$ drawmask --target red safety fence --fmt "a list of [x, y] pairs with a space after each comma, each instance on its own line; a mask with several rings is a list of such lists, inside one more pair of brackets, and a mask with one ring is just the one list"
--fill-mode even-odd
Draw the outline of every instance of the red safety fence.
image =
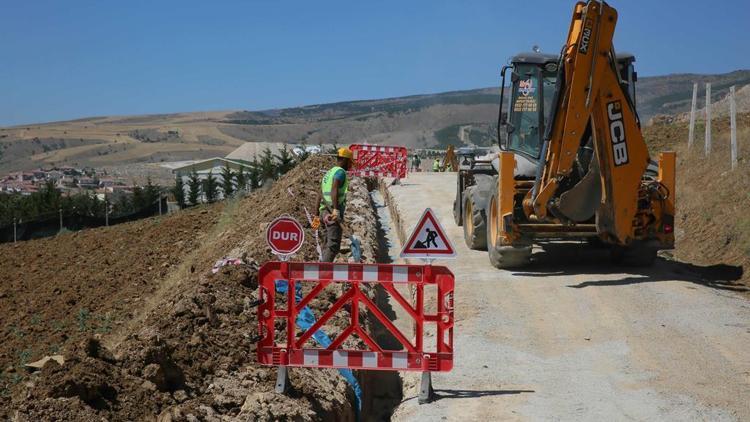
[[[259, 271], [259, 298], [262, 302], [258, 309], [260, 339], [257, 346], [257, 357], [260, 364], [298, 367], [428, 371], [432, 372], [451, 371], [453, 364], [453, 327], [454, 323], [453, 304], [454, 276], [447, 268], [439, 266], [415, 265], [300, 263], [278, 262], [267, 262]], [[407, 335], [398, 328], [362, 289], [366, 283], [378, 284], [390, 295], [393, 306], [400, 305], [414, 321], [414, 335]], [[310, 324], [306, 330], [299, 328], [299, 313], [309, 312], [308, 305], [325, 290], [339, 292], [338, 299], [317, 318], [307, 319]], [[325, 347], [305, 347], [334, 316], [348, 313], [348, 325]], [[361, 314], [360, 306], [401, 344], [394, 350], [381, 348], [360, 322], [369, 317]], [[361, 339], [366, 349], [350, 350], [342, 348], [343, 343], [352, 335]], [[396, 289], [399, 284], [410, 287], [414, 294], [413, 304]], [[434, 336], [435, 345], [425, 349], [425, 328]], [[279, 281], [286, 286], [282, 297], [277, 291]], [[434, 297], [426, 297], [426, 289], [429, 293], [436, 292]], [[277, 330], [280, 325], [285, 321], [285, 330]], [[433, 308], [436, 312], [428, 313], [426, 308]]]
[[348, 173], [362, 177], [383, 177], [406, 178], [408, 169], [408, 150], [404, 147], [385, 146], [358, 144], [354, 144], [350, 146], [354, 156], [353, 166]]

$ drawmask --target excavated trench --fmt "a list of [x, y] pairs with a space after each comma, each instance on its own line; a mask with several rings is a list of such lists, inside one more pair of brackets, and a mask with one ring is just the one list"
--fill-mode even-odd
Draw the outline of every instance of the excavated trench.
[[[378, 421], [389, 420], [393, 412], [401, 402], [403, 395], [402, 379], [399, 373], [394, 371], [360, 371], [358, 377], [362, 390], [362, 402], [361, 421]], [[370, 193], [370, 203], [374, 212], [377, 244], [375, 260], [379, 263], [387, 264], [393, 262], [393, 258], [388, 254], [391, 249], [392, 235], [389, 231], [389, 212], [375, 181], [368, 180], [367, 186]], [[368, 317], [368, 323], [376, 341], [380, 347], [386, 350], [401, 350], [403, 347], [375, 317]], [[398, 317], [384, 289], [375, 285], [375, 301], [378, 307], [389, 319], [394, 320]]]

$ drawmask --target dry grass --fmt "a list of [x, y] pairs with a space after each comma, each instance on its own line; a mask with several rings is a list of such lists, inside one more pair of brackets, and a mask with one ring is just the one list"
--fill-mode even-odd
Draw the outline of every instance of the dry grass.
[[[735, 171], [730, 168], [729, 124], [728, 117], [713, 121], [712, 151], [708, 158], [704, 153], [704, 127], [702, 121], [696, 129], [695, 143], [690, 151], [687, 147], [688, 130], [686, 124], [657, 125], [646, 128], [644, 132], [653, 152], [665, 149], [675, 149], [678, 153], [676, 244], [675, 257], [680, 260], [700, 265], [728, 264], [750, 268], [750, 179], [750, 114], [738, 115], [739, 164]], [[750, 281], [750, 277], [746, 273], [743, 280]]]

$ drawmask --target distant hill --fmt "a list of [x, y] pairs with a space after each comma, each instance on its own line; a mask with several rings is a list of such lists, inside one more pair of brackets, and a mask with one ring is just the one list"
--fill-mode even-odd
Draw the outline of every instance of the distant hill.
[[[270, 142], [344, 145], [359, 142], [404, 145], [408, 147], [442, 147], [466, 143], [489, 145], [495, 143], [499, 93], [496, 87], [384, 99], [341, 102], [271, 110], [165, 114], [138, 116], [95, 117], [69, 121], [0, 128], [0, 173], [44, 166], [62, 165], [103, 167], [185, 160], [225, 155], [246, 142]], [[724, 98], [730, 85], [750, 85], [750, 69], [721, 75], [673, 75], [641, 78], [637, 86], [637, 100], [641, 118], [644, 123], [657, 114], [674, 114], [689, 111], [693, 82], [713, 82], [713, 100]], [[703, 107], [703, 95], [701, 90], [699, 106]]]
[[637, 84], [637, 104], [642, 121], [647, 122], [654, 116], [658, 114], [672, 115], [690, 111], [692, 96], [693, 83], [699, 82], [698, 108], [703, 108], [705, 104], [705, 83], [710, 82], [712, 86], [712, 100], [717, 101], [723, 98], [728, 94], [730, 86], [736, 85], [738, 89], [750, 83], [750, 70], [741, 70], [725, 74], [713, 75], [679, 74], [654, 77], [645, 77], [640, 79]]

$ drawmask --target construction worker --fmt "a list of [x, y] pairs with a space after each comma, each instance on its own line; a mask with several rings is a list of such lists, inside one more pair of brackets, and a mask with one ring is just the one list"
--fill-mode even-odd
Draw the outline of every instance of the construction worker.
[[435, 158], [434, 163], [433, 161], [433, 166], [432, 168], [433, 172], [439, 172], [440, 170], [440, 162], [438, 158]]
[[421, 160], [418, 154], [414, 154], [412, 161], [412, 171], [418, 172], [419, 170], [420, 172]]
[[345, 209], [349, 180], [346, 171], [350, 168], [353, 156], [352, 152], [349, 148], [343, 147], [338, 150], [337, 157], [337, 165], [331, 168], [324, 176], [321, 181], [321, 190], [322, 196], [318, 212], [318, 216], [313, 222], [313, 228], [318, 229], [321, 217], [325, 226], [326, 236], [326, 243], [322, 253], [322, 262], [333, 262], [339, 252], [342, 236], [342, 228], [341, 224]]

